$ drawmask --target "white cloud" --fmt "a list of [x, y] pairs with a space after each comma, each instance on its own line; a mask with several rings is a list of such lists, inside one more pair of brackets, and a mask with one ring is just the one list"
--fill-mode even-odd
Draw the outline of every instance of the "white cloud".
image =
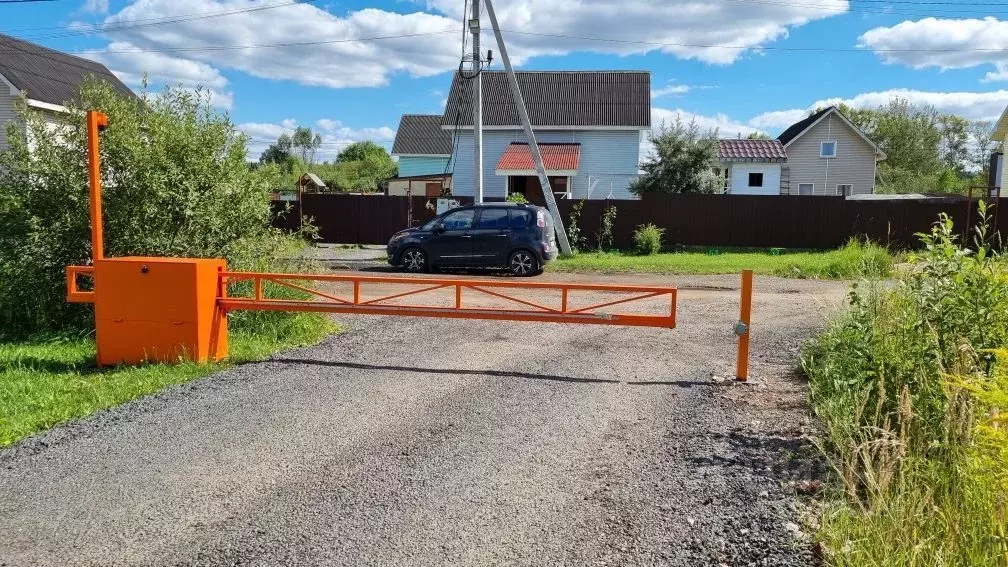
[[1007, 80], [1008, 76], [1005, 66], [1008, 62], [1008, 21], [1001, 21], [994, 17], [979, 19], [940, 19], [931, 17], [915, 21], [904, 21], [891, 27], [878, 27], [865, 32], [859, 39], [858, 46], [875, 52], [884, 62], [904, 65], [916, 69], [933, 67], [941, 69], [967, 68], [987, 64], [996, 64], [998, 73], [988, 73], [985, 80]]
[[690, 85], [674, 84], [670, 83], [664, 87], [657, 89], [651, 90], [651, 97], [656, 98], [669, 95], [687, 94], [691, 89]]
[[808, 110], [797, 109], [784, 110], [765, 112], [750, 119], [747, 123], [753, 127], [766, 130], [783, 129], [804, 118], [808, 114]]
[[84, 12], [102, 14], [108, 13], [109, 9], [109, 0], [86, 0], [81, 9]]
[[842, 102], [856, 108], [877, 108], [886, 104], [894, 98], [904, 99], [913, 104], [934, 106], [939, 111], [958, 115], [969, 120], [992, 120], [1000, 116], [1008, 104], [1008, 89], [988, 92], [933, 92], [908, 89], [892, 89], [888, 90], [864, 93], [848, 98], [833, 98], [817, 101], [809, 109]]
[[[316, 132], [322, 135], [322, 144], [316, 155], [316, 161], [333, 160], [342, 149], [355, 142], [369, 140], [388, 147], [395, 136], [395, 131], [388, 126], [357, 128], [346, 127], [341, 121], [323, 117], [315, 122]], [[249, 135], [249, 158], [255, 160], [272, 143], [282, 134], [293, 134], [294, 130], [299, 124], [295, 119], [285, 119], [278, 123], [244, 123], [237, 125], [238, 129]]]
[[[402, 13], [370, 8], [337, 15], [306, 2], [264, 10], [248, 11], [221, 17], [193, 18], [162, 25], [115, 29], [140, 20], [261, 7], [252, 0], [139, 0], [105, 19], [106, 31], [102, 32], [116, 43], [127, 43], [142, 49], [179, 50], [176, 57], [216, 69], [236, 69], [258, 77], [334, 88], [383, 86], [392, 75], [430, 76], [455, 69], [458, 65], [461, 6], [453, 0], [428, 0], [425, 11]], [[731, 63], [748, 51], [787, 36], [789, 28], [848, 11], [848, 0], [823, 0], [814, 7], [778, 2], [725, 3], [702, 0], [517, 0], [497, 8], [510, 51], [517, 65], [534, 56], [561, 55], [576, 51], [628, 54], [659, 51], [684, 58], [719, 64]], [[298, 43], [441, 32], [447, 33], [371, 41], [349, 41], [304, 45]], [[199, 50], [200, 46], [277, 44], [284, 47]], [[606, 37], [620, 41], [604, 42], [514, 32]], [[487, 48], [495, 48], [492, 34], [487, 33]], [[544, 14], [549, 16], [549, 28], [541, 27]]]
[[687, 124], [692, 121], [702, 130], [717, 130], [717, 135], [721, 138], [734, 138], [740, 136], [744, 137], [752, 133], [761, 132], [761, 130], [731, 118], [725, 114], [719, 113], [712, 116], [694, 113], [681, 109], [652, 108], [652, 125], [656, 129], [663, 124], [671, 124], [678, 119]]

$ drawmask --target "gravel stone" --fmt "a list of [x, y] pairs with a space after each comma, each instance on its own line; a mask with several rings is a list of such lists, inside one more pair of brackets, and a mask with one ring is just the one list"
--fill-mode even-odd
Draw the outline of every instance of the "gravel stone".
[[804, 429], [806, 386], [795, 374], [796, 346], [813, 334], [844, 295], [844, 283], [756, 278], [750, 387], [713, 385], [710, 376], [734, 376], [737, 277], [576, 276], [555, 274], [543, 279], [679, 284], [679, 328], [670, 330], [436, 319], [345, 317], [346, 331], [312, 347], [285, 352], [263, 363], [243, 364], [50, 430], [0, 451], [0, 563], [8, 565], [386, 565], [409, 566], [458, 565], [807, 565], [815, 562], [811, 546], [795, 541], [787, 524], [795, 522], [793, 481], [817, 482], [826, 474]]

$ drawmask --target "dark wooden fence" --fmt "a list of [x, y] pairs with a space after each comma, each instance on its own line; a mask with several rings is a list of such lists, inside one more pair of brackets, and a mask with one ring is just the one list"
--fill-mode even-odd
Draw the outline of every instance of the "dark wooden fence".
[[[852, 237], [864, 237], [899, 249], [918, 245], [914, 233], [927, 231], [942, 212], [947, 213], [961, 231], [977, 220], [976, 203], [962, 199], [849, 201], [841, 197], [803, 196], [676, 195], [652, 195], [640, 200], [584, 200], [579, 226], [591, 246], [597, 241], [603, 210], [611, 206], [616, 208], [613, 241], [616, 248], [631, 248], [632, 235], [637, 226], [651, 222], [666, 229], [665, 246], [773, 247], [817, 249], [838, 247]], [[306, 194], [302, 206], [304, 217], [310, 217], [324, 242], [351, 244], [384, 244], [394, 232], [408, 226], [407, 207], [412, 207], [414, 226], [435, 216], [427, 205], [433, 201], [424, 197]], [[291, 211], [277, 220], [277, 226], [292, 229], [298, 226], [298, 203], [291, 203]], [[569, 222], [571, 209], [577, 202], [565, 200], [558, 203], [564, 221]], [[1001, 233], [1008, 235], [1008, 217], [1008, 212], [995, 218]], [[992, 214], [1008, 204], [1008, 199], [1000, 199]], [[278, 211], [284, 208], [285, 203], [274, 203]]]

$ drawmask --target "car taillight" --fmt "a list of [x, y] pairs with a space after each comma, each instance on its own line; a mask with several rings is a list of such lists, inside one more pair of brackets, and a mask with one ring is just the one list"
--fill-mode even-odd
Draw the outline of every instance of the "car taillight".
[[545, 228], [546, 226], [546, 222], [544, 214], [542, 211], [537, 211], [537, 226], [540, 228]]

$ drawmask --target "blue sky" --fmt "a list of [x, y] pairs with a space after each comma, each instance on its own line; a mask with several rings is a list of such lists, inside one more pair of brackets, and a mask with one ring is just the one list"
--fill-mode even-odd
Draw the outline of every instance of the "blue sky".
[[[642, 69], [652, 72], [654, 123], [682, 116], [729, 137], [757, 130], [775, 134], [818, 104], [841, 100], [856, 106], [878, 106], [896, 95], [974, 119], [995, 119], [1008, 104], [1008, 0], [591, 0], [497, 0], [496, 8], [512, 55], [524, 69]], [[462, 0], [305, 2], [293, 0], [58, 0], [51, 2], [0, 5], [0, 32], [101, 61], [134, 88], [146, 73], [155, 87], [168, 83], [205, 88], [214, 103], [251, 136], [253, 153], [295, 125], [311, 126], [324, 134], [323, 157], [329, 157], [352, 140], [373, 139], [389, 145], [401, 113], [440, 113], [461, 49]], [[484, 47], [496, 49], [491, 33], [484, 33]]]

